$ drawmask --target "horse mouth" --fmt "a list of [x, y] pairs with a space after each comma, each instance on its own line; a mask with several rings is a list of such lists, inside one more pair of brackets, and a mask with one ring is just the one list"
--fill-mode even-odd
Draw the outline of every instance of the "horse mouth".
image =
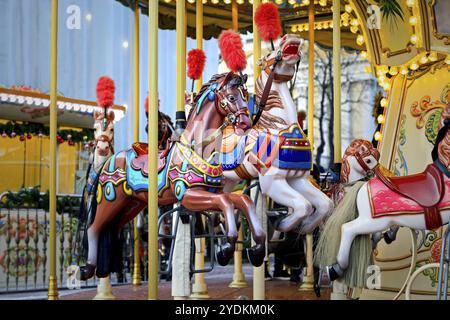
[[296, 59], [299, 57], [299, 50], [300, 42], [294, 41], [296, 42], [292, 42], [288, 43], [283, 47], [282, 52], [283, 56], [283, 60], [287, 60]]
[[99, 155], [102, 156], [109, 156], [109, 150], [105, 149], [99, 149], [98, 152]]

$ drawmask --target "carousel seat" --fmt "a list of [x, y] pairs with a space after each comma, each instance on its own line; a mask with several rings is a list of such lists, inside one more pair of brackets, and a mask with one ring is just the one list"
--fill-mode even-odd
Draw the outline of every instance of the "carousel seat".
[[443, 176], [439, 169], [433, 164], [427, 166], [424, 172], [412, 175], [399, 177], [388, 177], [384, 175], [378, 174], [377, 175], [384, 184], [392, 190], [414, 201], [424, 208], [428, 208], [436, 206], [441, 200], [444, 194], [444, 181]]
[[[140, 170], [144, 176], [148, 177], [148, 145], [145, 143], [137, 142], [132, 145], [133, 150], [136, 154], [136, 158], [133, 159], [131, 163], [131, 167], [136, 170]], [[164, 156], [165, 150], [163, 151], [158, 151], [158, 173], [162, 171], [166, 164], [166, 157]]]
[[444, 178], [442, 173], [437, 166], [431, 164], [427, 166], [424, 172], [412, 175], [401, 177], [389, 177], [382, 174], [380, 170], [375, 170], [378, 179], [388, 188], [398, 194], [415, 202], [421, 207], [423, 207], [426, 226], [428, 230], [432, 230], [442, 226], [442, 219], [439, 207], [441, 202], [445, 195], [445, 189]]

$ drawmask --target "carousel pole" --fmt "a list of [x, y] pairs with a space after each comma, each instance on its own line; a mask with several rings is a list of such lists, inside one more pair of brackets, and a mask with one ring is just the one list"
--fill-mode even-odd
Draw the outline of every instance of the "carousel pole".
[[[308, 134], [311, 146], [314, 148], [314, 46], [315, 36], [314, 32], [315, 10], [314, 1], [310, 1], [308, 13], [309, 19], [309, 30], [308, 65]], [[300, 291], [308, 291], [313, 290], [314, 286], [313, 252], [313, 234], [306, 234], [306, 271], [304, 275], [302, 284], [299, 288]]]
[[[205, 280], [205, 273], [196, 273], [194, 283], [192, 289], [191, 299], [209, 299], [208, 289]], [[203, 0], [196, 0], [196, 35], [197, 49], [203, 50]], [[204, 238], [200, 239], [196, 239], [195, 242], [196, 249], [195, 256], [195, 268], [198, 270], [204, 269], [205, 252], [206, 242]], [[202, 75], [197, 81], [197, 92], [200, 91], [202, 84]], [[202, 223], [204, 223], [204, 219], [202, 214]]]
[[51, 5], [51, 34], [50, 69], [50, 98], [51, 102], [50, 109], [50, 165], [49, 188], [49, 248], [50, 256], [48, 292], [48, 300], [58, 300], [57, 276], [56, 267], [57, 260], [56, 253], [56, 204], [57, 182], [56, 172], [57, 170], [57, 143], [56, 139], [57, 131], [57, 78], [58, 24], [58, 0], [52, 0]]
[[181, 134], [186, 125], [185, 106], [186, 73], [186, 1], [177, 1], [176, 4], [176, 70], [177, 74], [176, 81], [176, 129], [177, 133]]
[[334, 105], [333, 103], [334, 117], [334, 163], [337, 164], [341, 163], [341, 67], [340, 56], [341, 52], [340, 15], [340, 0], [333, 0], [333, 81], [333, 90], [334, 98], [333, 96]]
[[[139, 103], [139, 96], [140, 92], [139, 83], [139, 50], [140, 46], [139, 43], [140, 21], [140, 11], [138, 1], [135, 5], [134, 16], [134, 142], [139, 141], [139, 110], [140, 112]], [[134, 220], [134, 263], [132, 281], [132, 285], [138, 286], [142, 284], [141, 278], [140, 261], [140, 239], [139, 235], [138, 222], [138, 216]]]
[[[175, 300], [185, 300], [189, 298], [191, 294], [191, 286], [189, 274], [190, 270], [191, 231], [189, 222], [185, 223], [180, 219], [176, 233], [172, 263], [172, 295]], [[186, 41], [187, 30], [186, 7], [186, 1], [176, 1], [176, 45], [176, 100], [176, 130], [178, 134], [182, 133], [186, 125], [185, 108], [186, 76]], [[178, 212], [174, 217], [173, 222], [180, 218]]]
[[149, 173], [148, 202], [148, 270], [148, 300], [156, 300], [158, 296], [158, 231], [157, 227], [158, 223], [158, 209], [157, 176], [157, 167], [158, 141], [158, 108], [156, 107], [158, 104], [158, 1], [149, 0], [149, 60], [149, 106], [154, 106], [149, 108], [148, 117], [149, 124], [148, 129], [148, 161]]
[[[265, 281], [264, 264], [259, 267], [253, 267], [253, 300], [265, 300]], [[256, 82], [260, 74], [260, 68], [258, 62], [261, 56], [261, 41], [259, 33], [257, 29], [254, 20], [253, 22], [253, 41], [254, 75], [255, 89], [256, 87]], [[265, 197], [262, 196], [258, 202], [258, 206], [262, 209], [257, 212], [260, 219], [266, 219], [264, 211], [265, 205], [264, 201]], [[253, 19], [254, 19], [256, 10], [261, 3], [261, 0], [253, 0]]]
[[[238, 240], [234, 254], [234, 270], [233, 281], [229, 285], [229, 287], [234, 288], [244, 288], [248, 286], [245, 279], [245, 275], [243, 272], [242, 263], [243, 263], [242, 259], [243, 243], [243, 232], [242, 217], [240, 218], [241, 222], [240, 227], [238, 231]], [[232, 26], [234, 31], [239, 32], [238, 17], [238, 7], [237, 0], [232, 0]]]

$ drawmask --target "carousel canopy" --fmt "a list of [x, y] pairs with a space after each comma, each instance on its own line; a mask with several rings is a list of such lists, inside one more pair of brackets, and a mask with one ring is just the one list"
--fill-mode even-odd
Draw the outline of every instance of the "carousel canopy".
[[[50, 115], [50, 95], [39, 92], [26, 90], [20, 88], [0, 88], [0, 119], [48, 124]], [[74, 99], [58, 96], [58, 125], [76, 128], [92, 128], [94, 123], [93, 114], [95, 110], [101, 111], [96, 102]], [[126, 110], [125, 106], [115, 105], [111, 108], [115, 113], [115, 122], [120, 121], [124, 116]]]
[[[222, 30], [232, 29], [232, 0], [209, 0], [204, 2], [203, 10], [204, 22], [204, 39], [217, 38]], [[308, 19], [308, 1], [304, 1], [292, 4], [285, 0], [275, 1], [279, 8], [281, 21], [283, 29], [283, 33], [298, 33], [303, 39], [308, 39], [308, 33], [307, 29]], [[332, 47], [332, 0], [314, 0], [315, 4], [315, 41], [324, 46], [328, 47]], [[357, 35], [351, 32], [351, 14], [345, 11], [346, 7], [342, 0], [341, 11], [341, 42], [343, 47], [359, 50], [365, 50], [360, 46], [355, 42]], [[159, 29], [176, 29], [176, 0], [159, 0]], [[249, 0], [237, 0], [239, 16], [239, 29], [241, 33], [252, 32], [253, 28], [253, 6]], [[187, 17], [187, 33], [189, 37], [195, 38], [196, 22], [196, 9], [195, 0], [188, 0], [186, 4]], [[132, 9], [138, 4], [143, 14], [148, 15], [148, 0], [115, 0]]]

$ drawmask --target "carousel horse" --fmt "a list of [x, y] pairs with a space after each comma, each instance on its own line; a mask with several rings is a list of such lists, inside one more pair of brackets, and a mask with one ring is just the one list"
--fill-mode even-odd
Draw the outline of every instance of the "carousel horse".
[[293, 101], [289, 90], [288, 83], [294, 76], [296, 72], [296, 66], [300, 61], [301, 38], [295, 35], [288, 34], [282, 38], [278, 49], [273, 51], [260, 60], [263, 71], [256, 84], [256, 103], [261, 111], [253, 122], [257, 122], [246, 136], [240, 137], [231, 132], [224, 132], [221, 150], [222, 161], [226, 180], [224, 191], [230, 191], [238, 181], [259, 178], [259, 182], [262, 192], [279, 204], [291, 209], [293, 213], [278, 216], [274, 223], [275, 229], [281, 232], [287, 232], [297, 227], [302, 234], [311, 233], [331, 211], [333, 207], [332, 201], [328, 197], [312, 184], [309, 178], [312, 165], [312, 148], [308, 139], [298, 124], [297, 107]]
[[[349, 280], [360, 279], [353, 281], [359, 283], [358, 287], [365, 287], [365, 276], [372, 252], [368, 235], [385, 230], [392, 226], [401, 226], [419, 230], [432, 230], [440, 227], [448, 223], [450, 219], [450, 146], [450, 106], [446, 106], [443, 112], [440, 127], [432, 153], [433, 163], [428, 165], [424, 172], [402, 177], [396, 177], [387, 173], [372, 161], [370, 163], [357, 161], [352, 168], [359, 168], [359, 174], [363, 173], [367, 167], [375, 172], [376, 177], [353, 188], [341, 201], [342, 207], [336, 209], [333, 215], [342, 215], [341, 220], [343, 224], [334, 223], [335, 226], [327, 229], [327, 224], [322, 235], [324, 245], [316, 251], [316, 262], [321, 265], [326, 265], [325, 275], [332, 281], [344, 277]], [[353, 219], [346, 223], [347, 217], [354, 215]]]
[[[246, 77], [230, 73], [213, 76], [202, 88], [195, 99], [195, 105], [189, 115], [186, 127], [179, 140], [167, 145], [166, 150], [158, 153], [158, 205], [168, 205], [178, 202], [189, 211], [203, 211], [214, 210], [222, 211], [225, 217], [227, 230], [227, 241], [217, 253], [217, 261], [222, 265], [226, 265], [233, 255], [237, 238], [237, 232], [234, 214], [235, 207], [244, 212], [248, 218], [256, 245], [248, 251], [255, 265], [262, 264], [265, 253], [265, 235], [257, 220], [252, 219], [255, 215], [254, 203], [246, 196], [222, 193], [222, 169], [220, 164], [215, 158], [216, 154], [210, 144], [225, 127], [232, 122], [237, 133], [241, 134], [250, 127], [247, 103], [248, 96], [245, 86]], [[94, 221], [88, 230], [88, 258], [86, 266], [80, 268], [82, 280], [90, 279], [96, 272], [98, 277], [106, 277], [113, 267], [107, 259], [103, 261], [103, 257], [109, 257], [108, 250], [115, 250], [110, 245], [115, 243], [113, 238], [121, 228], [147, 206], [148, 198], [148, 164], [147, 145], [143, 143], [135, 143], [132, 148], [113, 155], [105, 164], [100, 174], [97, 192], [97, 209]]]
[[115, 115], [112, 110], [107, 111], [114, 103], [115, 85], [113, 80], [107, 77], [101, 77], [98, 81], [96, 90], [97, 98], [97, 102], [102, 111], [95, 110], [93, 114], [94, 122], [94, 136], [95, 142], [91, 153], [89, 157], [89, 165], [86, 174], [86, 182], [82, 194], [82, 199], [80, 207], [79, 222], [78, 227], [80, 231], [83, 223], [90, 224], [93, 218], [93, 213], [96, 209], [95, 192], [97, 187], [99, 174], [104, 164], [114, 153], [114, 123]]

